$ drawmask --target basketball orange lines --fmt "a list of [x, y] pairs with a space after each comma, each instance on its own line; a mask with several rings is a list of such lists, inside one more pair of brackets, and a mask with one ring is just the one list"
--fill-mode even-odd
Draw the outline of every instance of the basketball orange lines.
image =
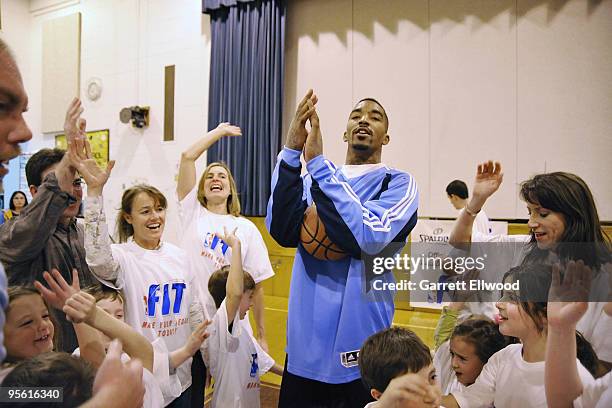
[[305, 212], [300, 234], [300, 238], [303, 248], [314, 257], [320, 260], [327, 260], [334, 261], [339, 260], [347, 256], [347, 253], [331, 241], [327, 234], [323, 223], [318, 216], [316, 207], [313, 203]]

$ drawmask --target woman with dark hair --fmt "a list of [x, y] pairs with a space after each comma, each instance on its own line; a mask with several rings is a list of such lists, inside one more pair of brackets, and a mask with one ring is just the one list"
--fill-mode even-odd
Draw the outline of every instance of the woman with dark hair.
[[[449, 243], [457, 247], [464, 247], [473, 242], [515, 243], [514, 248], [504, 247], [507, 251], [513, 251], [509, 267], [534, 263], [550, 263], [559, 262], [563, 265], [572, 260], [583, 260], [585, 264], [598, 272], [593, 279], [592, 294], [606, 291], [600, 300], [608, 299], [608, 271], [601, 267], [610, 262], [611, 240], [602, 229], [594, 199], [588, 186], [581, 178], [574, 174], [563, 172], [556, 172], [537, 175], [521, 183], [520, 198], [526, 202], [529, 217], [528, 224], [530, 235], [485, 235], [472, 232], [472, 225], [476, 216], [487, 200], [491, 196], [499, 189], [503, 179], [501, 163], [489, 161], [479, 165], [471, 199], [461, 212], [451, 232]], [[603, 312], [604, 302], [590, 302], [588, 311], [578, 324], [578, 329], [591, 344], [601, 360], [609, 367], [612, 361], [612, 344], [609, 340], [609, 335], [612, 331], [612, 319]]]
[[28, 201], [26, 196], [23, 192], [18, 190], [14, 192], [11, 196], [9, 204], [10, 209], [4, 212], [4, 218], [5, 222], [14, 217], [19, 216], [23, 209], [28, 205]]

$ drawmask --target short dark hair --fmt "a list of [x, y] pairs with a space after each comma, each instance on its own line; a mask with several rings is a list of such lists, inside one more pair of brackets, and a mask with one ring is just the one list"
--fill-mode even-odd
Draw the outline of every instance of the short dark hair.
[[449, 196], [451, 195], [455, 195], [462, 199], [468, 199], [469, 195], [468, 189], [466, 183], [460, 180], [454, 180], [448, 184], [446, 188], [446, 192]]
[[26, 177], [28, 184], [38, 187], [42, 184], [42, 173], [55, 164], [60, 162], [65, 154], [64, 150], [57, 148], [45, 148], [40, 150], [30, 157], [25, 166]]
[[[63, 391], [63, 402], [49, 403], [45, 404], [46, 407], [62, 407], [66, 406], [73, 407], [78, 406], [91, 398], [95, 372], [92, 366], [84, 360], [63, 352], [48, 352], [18, 363], [2, 382], [2, 386], [7, 387], [61, 387]], [[39, 407], [40, 403], [32, 402], [16, 405], [20, 407]]]
[[[217, 309], [218, 309], [226, 296], [226, 285], [230, 269], [230, 265], [226, 265], [214, 272], [209, 279], [208, 286], [209, 292], [213, 298]], [[251, 275], [246, 271], [244, 272], [243, 287], [243, 292], [255, 289], [255, 282]]]
[[380, 106], [382, 110], [383, 116], [386, 122], [386, 130], [388, 130], [389, 124], [389, 119], [386, 110], [382, 104], [377, 100], [374, 98], [370, 97], [366, 97], [358, 101], [356, 105], [364, 101], [370, 101], [375, 103]]
[[13, 202], [14, 197], [18, 194], [19, 194], [23, 195], [25, 199], [25, 203], [24, 207], [28, 205], [28, 201], [27, 197], [23, 191], [17, 190], [11, 195], [9, 204], [9, 208], [14, 211], [15, 210], [15, 206]]
[[361, 347], [359, 358], [359, 364], [362, 380], [368, 389], [375, 389], [383, 393], [392, 379], [406, 373], [416, 373], [432, 363], [432, 357], [429, 349], [413, 331], [397, 327], [391, 327], [370, 336]]

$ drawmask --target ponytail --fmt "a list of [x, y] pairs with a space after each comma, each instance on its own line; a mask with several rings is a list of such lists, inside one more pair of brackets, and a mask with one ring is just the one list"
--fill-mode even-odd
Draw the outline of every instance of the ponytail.
[[584, 367], [596, 378], [598, 377], [598, 374], [601, 364], [594, 350], [591, 345], [578, 330], [576, 332], [577, 358]]

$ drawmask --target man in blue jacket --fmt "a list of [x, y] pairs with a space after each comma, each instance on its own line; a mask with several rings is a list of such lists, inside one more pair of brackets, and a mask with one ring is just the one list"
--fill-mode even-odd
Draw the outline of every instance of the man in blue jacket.
[[[359, 101], [351, 111], [343, 139], [348, 144], [345, 164], [339, 168], [323, 156], [322, 140], [316, 108], [317, 98], [311, 89], [300, 102], [289, 130], [285, 147], [279, 154], [272, 180], [272, 193], [268, 205], [266, 224], [272, 236], [281, 246], [298, 248], [293, 267], [287, 329], [287, 360], [280, 393], [279, 407], [361, 407], [372, 400], [367, 389], [361, 384], [358, 363], [358, 351], [367, 337], [391, 325], [394, 311], [393, 294], [389, 291], [373, 291], [371, 283], [372, 278], [391, 282], [393, 277], [390, 271], [376, 276], [364, 266], [363, 257], [379, 254], [393, 242], [404, 243], [417, 221], [418, 192], [416, 183], [410, 174], [388, 167], [381, 162], [382, 147], [389, 143], [387, 114], [380, 103], [370, 97]], [[305, 210], [314, 203], [330, 239], [350, 255], [338, 261], [325, 261], [314, 258], [299, 244], [300, 229]], [[302, 178], [300, 157], [303, 151], [308, 173]], [[305, 129], [307, 120], [311, 126], [310, 133]]]

